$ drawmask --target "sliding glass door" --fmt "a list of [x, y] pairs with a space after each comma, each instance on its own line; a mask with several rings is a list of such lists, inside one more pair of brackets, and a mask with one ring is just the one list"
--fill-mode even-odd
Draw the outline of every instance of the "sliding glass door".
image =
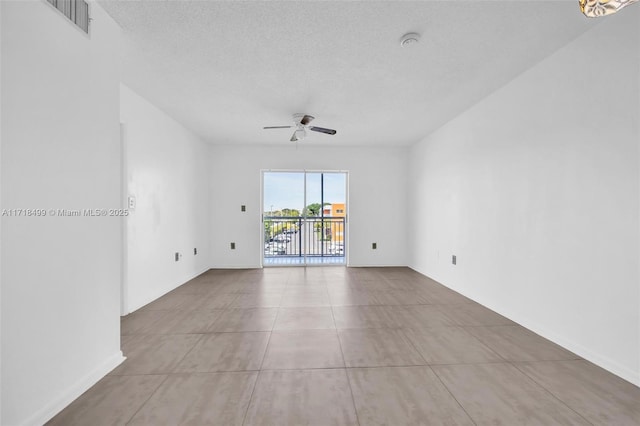
[[263, 195], [262, 236], [264, 244], [263, 257], [263, 266], [278, 265], [346, 264], [347, 188], [347, 172], [307, 171], [264, 171], [263, 176]]

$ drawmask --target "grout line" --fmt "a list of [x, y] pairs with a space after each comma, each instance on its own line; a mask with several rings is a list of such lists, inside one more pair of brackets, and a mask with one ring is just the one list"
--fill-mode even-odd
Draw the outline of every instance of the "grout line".
[[[478, 342], [484, 347], [494, 354], [499, 358], [503, 360], [502, 362], [509, 362], [509, 360], [482, 339], [470, 331], [465, 328], [469, 326], [460, 326], [461, 329], [470, 336]], [[485, 327], [483, 326], [475, 326], [478, 327]]]
[[[272, 324], [269, 333], [269, 337], [263, 355], [260, 365], [259, 369], [257, 372], [256, 376], [248, 403], [243, 416], [242, 422], [243, 426], [245, 424], [247, 415], [253, 401], [255, 390], [262, 375], [262, 368], [269, 349], [271, 337], [280, 311], [280, 307], [278, 307]], [[285, 277], [285, 284], [287, 280]]]
[[473, 418], [467, 411], [465, 408], [446, 385], [436, 371], [430, 366], [428, 366], [428, 367], [439, 381], [442, 385], [456, 402], [468, 417], [474, 425], [477, 425], [477, 423]]
[[[145, 399], [145, 400], [139, 407], [131, 416], [125, 423], [125, 425], [128, 425], [142, 409], [148, 402], [157, 392], [167, 380], [170, 376], [170, 374], [166, 374], [165, 377], [155, 389], [150, 393], [149, 397]], [[151, 375], [153, 374], [149, 374], [147, 375]]]
[[262, 372], [258, 371], [252, 388], [250, 397], [242, 419], [242, 425], [244, 425], [245, 424], [247, 415], [252, 402], [254, 393], [261, 376], [261, 373]]
[[[352, 387], [350, 378], [349, 376], [341, 340], [340, 339], [338, 330], [337, 325], [335, 330], [339, 345], [343, 361], [344, 367], [344, 371], [347, 381], [352, 399], [352, 403], [356, 417], [356, 421], [359, 426], [361, 424], [359, 418]], [[334, 323], [336, 326], [335, 316], [333, 310], [333, 306], [330, 306]]]
[[409, 344], [412, 349], [417, 353], [424, 362], [424, 365], [429, 365], [428, 361], [426, 359], [422, 354], [421, 352], [413, 342], [407, 335], [402, 328], [398, 328], [397, 330], [401, 333], [401, 335], [405, 341], [405, 342]]
[[[245, 424], [247, 415], [253, 401], [253, 397], [258, 383], [262, 375], [262, 369], [265, 359], [267, 355], [273, 330], [273, 326], [275, 326], [275, 318], [272, 326], [272, 330], [269, 333], [269, 338], [266, 345], [260, 365], [259, 369], [257, 371], [256, 379], [253, 386], [249, 400], [245, 412], [243, 416], [242, 422], [243, 426]], [[276, 317], [277, 320], [277, 314]]]
[[343, 370], [346, 377], [352, 399], [352, 403], [354, 410], [355, 415], [356, 417], [356, 421], [358, 425], [362, 425], [359, 419], [358, 411], [356, 406], [355, 399], [351, 382], [348, 372], [348, 369], [345, 367]]
[[169, 374], [173, 373], [177, 373], [175, 370], [184, 360], [199, 344], [204, 338], [205, 334], [197, 334], [200, 336], [193, 346], [188, 350], [180, 360], [176, 363], [176, 367]]
[[[291, 371], [314, 370], [323, 370], [327, 369], [331, 370], [340, 369], [367, 369], [390, 368], [425, 367], [427, 366], [432, 367], [465, 366], [479, 366], [484, 365], [507, 364], [507, 362], [497, 361], [486, 362], [468, 363], [434, 364], [405, 364], [383, 365], [365, 365], [347, 367], [343, 366], [311, 367], [297, 368], [269, 368], [238, 370], [196, 371], [178, 371], [166, 373], [151, 373], [129, 374], [122, 374], [112, 375], [108, 377], [150, 376], [173, 375], [186, 374], [207, 374], [230, 373], [258, 372], [265, 371]], [[565, 362], [563, 361], [550, 361], [553, 362]], [[579, 360], [569, 360], [572, 361], [581, 361]]]
[[[583, 416], [578, 411], [574, 409], [559, 397], [555, 395], [552, 391], [548, 389], [524, 371], [519, 368], [516, 362], [509, 361], [506, 363], [513, 367], [528, 379], [542, 389], [561, 404], [565, 406], [589, 424], [593, 425], [594, 424]], [[551, 362], [561, 362], [559, 361], [548, 361]]]
[[333, 306], [331, 306], [331, 315], [333, 318], [333, 324], [336, 325], [336, 336], [338, 339], [338, 344], [340, 347], [340, 353], [342, 356], [342, 362], [344, 365], [344, 375], [347, 376], [347, 383], [349, 386], [349, 391], [351, 394], [351, 404], [353, 404], [353, 411], [356, 415], [356, 421], [360, 426], [360, 418], [358, 415], [358, 409], [356, 406], [356, 399], [353, 395], [353, 386], [351, 386], [351, 378], [349, 377], [349, 373], [347, 365], [347, 361], [344, 356], [344, 351], [342, 348], [342, 342], [340, 339], [340, 333], [338, 333], [338, 328], [336, 324], [336, 319], [335, 315], [333, 311]]

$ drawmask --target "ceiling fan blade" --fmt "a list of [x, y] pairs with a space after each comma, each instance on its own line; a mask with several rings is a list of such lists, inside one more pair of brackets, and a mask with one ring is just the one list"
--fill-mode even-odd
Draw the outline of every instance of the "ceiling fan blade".
[[297, 136], [297, 131], [294, 131], [294, 132], [290, 140], [291, 142], [295, 142], [299, 140]]
[[301, 120], [300, 122], [301, 124], [306, 126], [307, 125], [314, 119], [314, 117], [309, 115], [304, 115]]
[[266, 126], [268, 127], [263, 127], [263, 129], [274, 129], [287, 128], [291, 128], [295, 126]]
[[324, 134], [334, 135], [337, 133], [336, 130], [319, 127], [309, 127], [309, 130], [317, 132], [326, 133]]

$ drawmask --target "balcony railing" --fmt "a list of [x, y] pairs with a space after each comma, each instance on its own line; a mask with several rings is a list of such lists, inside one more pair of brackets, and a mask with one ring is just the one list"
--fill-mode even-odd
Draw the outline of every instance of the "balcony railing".
[[297, 217], [265, 216], [263, 220], [264, 224], [264, 258], [289, 257], [345, 257], [345, 217]]

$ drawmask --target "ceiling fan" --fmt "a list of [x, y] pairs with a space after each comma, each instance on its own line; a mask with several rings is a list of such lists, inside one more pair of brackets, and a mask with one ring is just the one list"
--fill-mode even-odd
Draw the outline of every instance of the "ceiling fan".
[[293, 120], [295, 125], [285, 126], [271, 126], [263, 127], [263, 129], [271, 129], [292, 128], [296, 129], [291, 137], [290, 141], [295, 142], [304, 139], [307, 135], [307, 130], [312, 131], [318, 132], [330, 135], [334, 135], [337, 133], [336, 130], [313, 126], [309, 126], [309, 124], [315, 117], [305, 114], [293, 114]]

